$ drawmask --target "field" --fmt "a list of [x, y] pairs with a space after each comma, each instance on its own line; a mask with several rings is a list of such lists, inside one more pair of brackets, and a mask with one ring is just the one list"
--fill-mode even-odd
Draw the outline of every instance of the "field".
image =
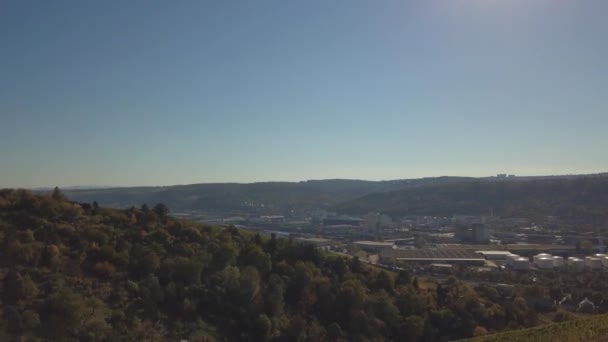
[[567, 342], [583, 341], [587, 342], [608, 341], [608, 315], [602, 315], [589, 318], [584, 318], [565, 322], [557, 324], [551, 324], [533, 328], [518, 330], [465, 340], [469, 342]]

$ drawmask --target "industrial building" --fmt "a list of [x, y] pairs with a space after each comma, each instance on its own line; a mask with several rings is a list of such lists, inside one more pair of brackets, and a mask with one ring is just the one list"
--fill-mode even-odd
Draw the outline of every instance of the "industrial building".
[[444, 264], [461, 264], [474, 266], [477, 265], [485, 265], [486, 260], [478, 254], [474, 252], [460, 249], [438, 249], [431, 248], [427, 249], [396, 249], [384, 250], [380, 253], [381, 259], [389, 259], [404, 262], [420, 264], [435, 264], [439, 263]]
[[368, 252], [380, 252], [384, 250], [391, 249], [393, 249], [395, 245], [394, 242], [389, 242], [367, 241], [357, 241], [353, 243], [353, 244]]
[[363, 220], [359, 218], [347, 217], [331, 217], [327, 218], [324, 218], [322, 222], [324, 227], [330, 226], [343, 225], [361, 227]]
[[477, 251], [475, 252], [481, 255], [486, 259], [489, 260], [506, 260], [509, 255], [513, 255], [511, 252], [507, 251], [503, 251], [491, 250], [487, 251], [483, 250], [485, 251]]
[[299, 238], [294, 238], [293, 241], [297, 243], [309, 244], [321, 249], [327, 249], [332, 246], [339, 244], [336, 241], [328, 239], [322, 238], [313, 238], [297, 237]]
[[476, 223], [469, 226], [457, 226], [455, 232], [455, 238], [464, 241], [468, 241], [476, 243], [486, 243], [490, 241], [490, 233], [488, 227], [484, 224], [480, 223]]

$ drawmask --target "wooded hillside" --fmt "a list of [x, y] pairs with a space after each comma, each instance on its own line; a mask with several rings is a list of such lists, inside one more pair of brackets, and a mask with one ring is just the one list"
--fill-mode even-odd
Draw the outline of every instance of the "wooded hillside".
[[390, 340], [406, 341], [455, 339], [512, 328], [534, 325], [537, 321], [535, 313], [517, 293], [502, 298], [493, 288], [473, 288], [454, 279], [436, 289], [423, 287], [406, 272], [395, 274], [362, 265], [358, 259], [349, 259], [322, 253], [307, 245], [297, 245], [285, 239], [265, 238], [233, 228], [201, 225], [168, 217], [165, 205], [118, 210], [67, 201], [59, 191], [46, 195], [35, 195], [25, 190], [0, 190], [0, 291], [3, 318], [0, 322], [0, 340], [10, 340], [17, 337], [90, 341], [160, 341], [186, 339], [193, 341], [228, 340], [273, 341], [357, 341]]

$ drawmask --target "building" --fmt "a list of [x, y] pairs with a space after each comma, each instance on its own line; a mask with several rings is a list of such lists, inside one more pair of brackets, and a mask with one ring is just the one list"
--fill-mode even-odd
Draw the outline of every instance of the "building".
[[272, 225], [275, 225], [282, 224], [286, 221], [284, 216], [262, 216], [258, 218], [249, 218], [248, 221], [249, 224]]
[[338, 244], [336, 241], [328, 239], [322, 238], [313, 238], [297, 237], [299, 238], [294, 238], [293, 241], [297, 243], [308, 244], [315, 246], [316, 248], [323, 249], [329, 249], [330, 247]]
[[479, 223], [475, 223], [470, 225], [457, 225], [455, 232], [455, 238], [463, 241], [467, 241], [475, 243], [488, 243], [490, 240], [490, 233], [488, 228], [485, 224]]
[[362, 223], [363, 227], [368, 231], [366, 232], [373, 234], [373, 235], [380, 234], [382, 230], [388, 228], [392, 227], [393, 222], [391, 218], [385, 214], [375, 213], [368, 213], [363, 219]]
[[595, 304], [587, 298], [584, 298], [579, 304], [577, 310], [577, 312], [588, 313], [594, 313], [596, 308]]
[[485, 265], [487, 259], [485, 259], [475, 252], [462, 249], [446, 249], [426, 248], [424, 249], [393, 249], [381, 251], [380, 255], [382, 259], [394, 260], [404, 262], [418, 264], [457, 264], [473, 266], [480, 266]]
[[508, 251], [503, 251], [491, 250], [487, 251], [483, 250], [485, 251], [476, 251], [476, 253], [482, 255], [485, 259], [490, 260], [506, 260], [508, 255], [512, 255], [512, 253]]
[[395, 245], [394, 242], [388, 242], [366, 241], [357, 241], [353, 243], [356, 247], [357, 246], [366, 251], [371, 252], [377, 253], [385, 250], [392, 249], [393, 249]]
[[324, 218], [322, 222], [324, 227], [329, 226], [343, 225], [360, 227], [362, 224], [363, 219], [348, 217], [326, 217], [328, 218]]

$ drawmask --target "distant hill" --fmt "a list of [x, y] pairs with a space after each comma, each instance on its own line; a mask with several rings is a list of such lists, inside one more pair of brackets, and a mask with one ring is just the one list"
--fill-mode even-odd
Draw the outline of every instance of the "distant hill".
[[446, 184], [471, 179], [464, 177], [437, 177], [407, 180], [377, 181], [349, 180], [315, 180], [300, 182], [269, 182], [242, 184], [238, 183], [218, 183], [183, 185], [159, 187], [142, 187], [95, 189], [64, 189], [64, 193], [71, 199], [80, 202], [90, 202], [97, 201], [100, 205], [121, 208], [140, 205], [144, 203], [153, 204], [162, 202], [174, 210], [197, 210], [212, 214], [237, 214], [246, 213], [279, 214], [307, 212], [314, 208], [331, 206], [370, 194], [436, 184]]
[[333, 206], [336, 211], [351, 214], [364, 214], [374, 210], [396, 216], [415, 215], [450, 216], [456, 214], [479, 215], [495, 215], [503, 217], [525, 217], [533, 219], [544, 219], [551, 214], [575, 223], [606, 224], [608, 219], [608, 175], [594, 175], [592, 176], [564, 177], [555, 177], [516, 181], [491, 179], [479, 179], [410, 188], [381, 193], [374, 193]]

